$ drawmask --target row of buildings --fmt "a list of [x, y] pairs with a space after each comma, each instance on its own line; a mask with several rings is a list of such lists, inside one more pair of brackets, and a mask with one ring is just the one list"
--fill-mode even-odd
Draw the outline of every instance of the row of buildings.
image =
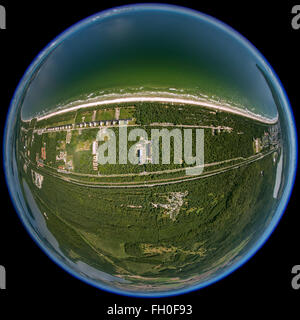
[[40, 135], [45, 132], [49, 132], [67, 130], [78, 129], [82, 128], [95, 127], [104, 126], [123, 125], [128, 125], [131, 120], [132, 122], [132, 119], [120, 119], [118, 120], [105, 120], [99, 121], [83, 122], [75, 124], [69, 124], [53, 127], [46, 128], [38, 130], [38, 134]]
[[263, 136], [260, 138], [253, 139], [255, 153], [259, 153], [262, 149], [266, 148], [270, 148], [274, 149], [275, 148], [279, 145], [280, 141], [280, 128], [278, 124], [272, 126], [270, 126], [268, 130], [264, 132]]

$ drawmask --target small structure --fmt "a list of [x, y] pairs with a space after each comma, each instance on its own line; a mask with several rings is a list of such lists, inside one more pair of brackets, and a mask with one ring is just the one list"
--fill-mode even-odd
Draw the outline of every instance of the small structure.
[[44, 160], [46, 160], [46, 147], [44, 142], [44, 147], [41, 148], [41, 158]]
[[254, 145], [254, 147], [255, 153], [259, 153], [261, 150], [262, 149], [261, 140], [260, 138], [255, 138], [257, 139], [253, 139]]
[[98, 141], [93, 141], [92, 148], [92, 154], [95, 155], [97, 154], [98, 146]]
[[147, 163], [151, 163], [152, 161], [152, 141], [146, 140], [145, 140], [141, 138], [138, 144], [136, 145], [137, 155], [139, 159], [138, 162], [138, 164], [142, 165]]
[[98, 153], [97, 155], [98, 147], [98, 141], [93, 141], [92, 147], [93, 161], [93, 170], [96, 171], [98, 170]]
[[56, 161], [61, 161], [61, 160], [65, 162], [66, 162], [66, 154], [67, 156], [66, 152], [62, 151], [60, 151], [58, 156], [57, 154], [56, 157]]
[[40, 189], [42, 188], [42, 185], [44, 178], [41, 174], [38, 173], [33, 170], [31, 170], [32, 178], [34, 184]]

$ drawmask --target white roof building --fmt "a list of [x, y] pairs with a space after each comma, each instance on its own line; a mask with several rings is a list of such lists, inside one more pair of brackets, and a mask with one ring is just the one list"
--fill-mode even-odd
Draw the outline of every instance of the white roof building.
[[92, 150], [92, 154], [95, 155], [97, 154], [98, 145], [98, 141], [93, 141]]

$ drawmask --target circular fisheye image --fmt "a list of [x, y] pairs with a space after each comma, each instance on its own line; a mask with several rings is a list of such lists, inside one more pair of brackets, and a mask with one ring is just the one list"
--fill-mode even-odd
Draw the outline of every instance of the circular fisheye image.
[[78, 23], [59, 36], [42, 51], [27, 70], [14, 95], [7, 118], [4, 141], [4, 163], [7, 183], [14, 206], [29, 234], [48, 256], [70, 274], [98, 288], [119, 294], [143, 297], [159, 297], [180, 294], [205, 287], [228, 275], [248, 260], [262, 246], [276, 226], [287, 204], [294, 181], [297, 156], [297, 143], [293, 115], [283, 87], [265, 58], [242, 36], [220, 21], [192, 10], [175, 6], [146, 4], [121, 7], [102, 12]]

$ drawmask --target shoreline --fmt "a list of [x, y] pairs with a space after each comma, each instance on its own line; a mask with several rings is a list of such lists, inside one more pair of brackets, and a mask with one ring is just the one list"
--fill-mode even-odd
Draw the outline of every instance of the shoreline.
[[138, 96], [134, 96], [126, 97], [116, 98], [101, 100], [98, 97], [98, 100], [91, 102], [83, 103], [78, 105], [63, 109], [58, 110], [42, 116], [36, 117], [38, 122], [39, 121], [50, 118], [57, 115], [77, 110], [82, 108], [86, 108], [103, 105], [123, 103], [134, 102], [157, 102], [176, 103], [183, 104], [196, 105], [204, 107], [209, 108], [216, 111], [221, 111], [235, 114], [249, 118], [263, 123], [270, 124], [274, 124], [278, 121], [278, 117], [271, 119], [258, 115], [250, 111], [236, 108], [237, 107], [230, 107], [220, 104], [214, 103], [207, 101], [203, 100], [195, 100], [187, 98], [179, 97], [165, 97]]

